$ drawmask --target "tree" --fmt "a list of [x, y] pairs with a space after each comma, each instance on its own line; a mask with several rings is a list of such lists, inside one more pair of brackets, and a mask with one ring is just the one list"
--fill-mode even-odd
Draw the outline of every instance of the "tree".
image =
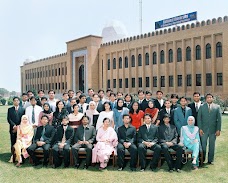
[[13, 98], [11, 96], [8, 100], [8, 105], [13, 105]]
[[6, 100], [7, 99], [3, 98], [0, 100], [3, 106], [4, 105], [6, 104]]
[[3, 96], [9, 93], [9, 91], [4, 88], [0, 88], [0, 95]]
[[16, 96], [16, 91], [12, 91], [11, 93], [10, 91], [10, 96]]

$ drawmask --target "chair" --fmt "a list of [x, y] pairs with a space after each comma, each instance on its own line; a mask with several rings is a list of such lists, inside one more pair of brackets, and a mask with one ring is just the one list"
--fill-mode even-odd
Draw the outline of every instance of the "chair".
[[[153, 156], [154, 153], [155, 152], [149, 149], [147, 149], [146, 155], [146, 159], [149, 160], [151, 160]], [[158, 162], [158, 167], [161, 167], [161, 157]], [[139, 160], [138, 163], [139, 165]]]
[[[34, 152], [36, 157], [39, 158], [43, 158], [44, 156], [43, 152], [43, 148], [42, 147], [38, 147]], [[52, 149], [50, 147], [49, 152], [49, 165], [52, 165], [53, 163]], [[29, 157], [29, 161], [32, 165], [33, 162], [31, 157]]]

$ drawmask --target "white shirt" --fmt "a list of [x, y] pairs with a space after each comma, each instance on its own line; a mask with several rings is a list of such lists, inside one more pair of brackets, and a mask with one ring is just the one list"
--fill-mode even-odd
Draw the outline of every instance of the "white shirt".
[[147, 130], [149, 130], [151, 125], [146, 124], [147, 128]]
[[29, 116], [28, 117], [29, 122], [31, 125], [34, 125], [38, 126], [39, 118], [40, 111], [41, 113], [43, 111], [41, 107], [37, 105], [34, 106], [35, 119], [35, 123], [33, 124], [32, 121], [32, 116], [33, 106], [31, 106], [27, 107], [25, 111], [25, 115]]
[[163, 106], [164, 102], [164, 100], [162, 99], [159, 100], [158, 98], [158, 103], [159, 101], [161, 108]]
[[52, 110], [52, 112], [55, 112], [56, 110], [56, 103], [58, 100], [57, 99], [53, 99], [53, 100], [48, 99], [48, 101], [47, 101], [49, 104]]
[[201, 105], [201, 101], [197, 102], [199, 103], [194, 102], [195, 104], [195, 109], [196, 107], [197, 106], [198, 106], [198, 110], [199, 109]]
[[166, 111], [169, 115], [171, 110], [172, 109], [168, 108], [170, 109], [166, 108]]
[[88, 104], [87, 103], [81, 104], [79, 102], [78, 106], [81, 108], [81, 106], [83, 110], [82, 112], [84, 115], [87, 109]]
[[22, 101], [22, 106], [25, 110], [28, 106], [31, 106], [31, 103], [27, 101], [23, 102], [25, 101]]

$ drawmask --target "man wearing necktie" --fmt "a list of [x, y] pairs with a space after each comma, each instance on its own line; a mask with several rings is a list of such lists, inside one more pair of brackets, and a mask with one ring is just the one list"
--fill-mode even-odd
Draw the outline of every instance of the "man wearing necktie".
[[173, 125], [174, 125], [174, 111], [175, 110], [171, 109], [171, 104], [172, 106], [171, 100], [167, 100], [164, 102], [165, 108], [161, 109], [159, 112], [158, 118], [160, 121], [159, 125], [165, 124], [164, 123], [164, 116], [168, 114], [170, 118], [170, 122], [169, 123]]
[[199, 109], [202, 105], [201, 101], [200, 100], [200, 93], [198, 92], [194, 92], [193, 97], [193, 102], [188, 105], [188, 108], [189, 106], [192, 110], [192, 115], [195, 119], [195, 126], [198, 126], [197, 117]]

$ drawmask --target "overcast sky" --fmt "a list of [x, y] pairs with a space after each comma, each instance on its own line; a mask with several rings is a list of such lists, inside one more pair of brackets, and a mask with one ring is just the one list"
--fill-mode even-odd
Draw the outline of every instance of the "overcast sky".
[[[103, 28], [109, 21], [114, 20], [120, 21], [125, 25], [129, 35], [135, 35], [139, 34], [139, 0], [63, 0], [0, 0], [0, 61], [1, 65], [0, 76], [0, 88], [4, 87], [10, 91], [20, 91], [20, 67], [27, 58], [38, 59], [61, 53], [66, 51], [66, 46], [65, 42], [83, 36], [91, 34], [100, 36]], [[205, 1], [193, 0], [189, 1], [177, 0], [165, 0], [161, 1], [149, 0], [142, 0], [143, 8], [143, 33], [154, 31], [154, 22], [160, 20], [187, 13], [195, 11], [198, 11], [198, 21], [221, 17], [228, 15], [228, 0]]]

